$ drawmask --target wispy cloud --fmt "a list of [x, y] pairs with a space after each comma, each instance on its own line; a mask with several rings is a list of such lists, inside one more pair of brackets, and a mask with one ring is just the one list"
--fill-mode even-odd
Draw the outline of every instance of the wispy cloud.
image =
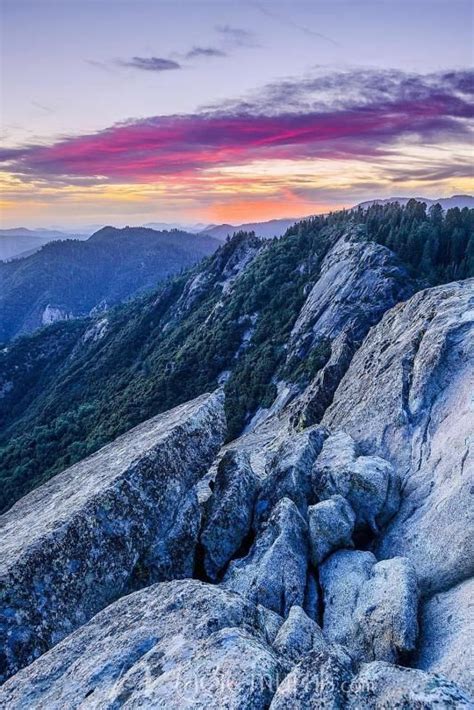
[[227, 53], [220, 49], [213, 47], [202, 47], [196, 46], [186, 53], [185, 57], [188, 59], [199, 58], [227, 57]]
[[43, 179], [99, 176], [113, 182], [158, 182], [165, 176], [197, 176], [212, 168], [241, 165], [255, 161], [298, 160], [344, 160], [373, 161], [389, 155], [400, 142], [429, 146], [451, 141], [468, 145], [472, 137], [469, 120], [473, 115], [473, 71], [446, 72], [427, 75], [410, 74], [397, 71], [353, 71], [312, 77], [297, 81], [284, 81], [269, 85], [252, 97], [186, 115], [158, 116], [126, 122], [92, 134], [68, 137], [50, 146], [33, 145], [0, 154], [8, 170], [20, 176], [38, 176]]
[[247, 47], [251, 48], [259, 46], [258, 45], [255, 34], [247, 29], [234, 27], [226, 24], [224, 25], [217, 25], [215, 29], [224, 39], [229, 45], [236, 47]]
[[153, 72], [160, 72], [181, 69], [181, 65], [177, 62], [170, 59], [152, 56], [150, 57], [143, 57], [135, 56], [128, 60], [117, 60], [116, 62], [119, 66], [135, 68], [136, 69]]

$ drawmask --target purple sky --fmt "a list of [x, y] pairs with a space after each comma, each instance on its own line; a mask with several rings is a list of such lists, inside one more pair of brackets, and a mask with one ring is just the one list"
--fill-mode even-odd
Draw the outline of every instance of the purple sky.
[[3, 225], [84, 224], [90, 222], [136, 223], [153, 220], [194, 221], [245, 221], [318, 212], [372, 197], [403, 193], [432, 196], [472, 190], [472, 4], [463, 0], [312, 2], [151, 1], [2, 0], [2, 22], [2, 219]]

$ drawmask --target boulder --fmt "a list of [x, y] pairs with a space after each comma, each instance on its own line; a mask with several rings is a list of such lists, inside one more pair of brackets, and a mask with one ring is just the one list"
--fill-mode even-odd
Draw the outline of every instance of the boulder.
[[375, 660], [394, 662], [415, 649], [418, 631], [417, 615], [418, 609], [418, 590], [416, 577], [412, 564], [405, 558], [394, 558], [379, 562], [373, 566], [369, 578], [362, 583], [353, 615], [354, 637], [349, 646], [357, 658], [368, 661]]
[[396, 662], [401, 654], [406, 654], [414, 650], [417, 636], [418, 587], [413, 565], [405, 558], [395, 558], [377, 563], [371, 552], [345, 551], [335, 552], [320, 568], [320, 579], [324, 597], [324, 608], [323, 629], [328, 640], [345, 645], [358, 661], [383, 660]]
[[203, 549], [205, 571], [210, 579], [215, 581], [227, 564], [235, 555], [251, 530], [255, 500], [258, 492], [259, 480], [251, 468], [248, 454], [244, 451], [228, 450], [219, 463], [212, 494], [205, 508], [206, 512], [205, 523], [199, 539]]
[[2, 541], [0, 615], [1, 679], [6, 678], [39, 656], [122, 594], [144, 583], [188, 574], [192, 565], [199, 521], [195, 487], [197, 480], [206, 471], [223, 440], [225, 425], [222, 393], [206, 395], [141, 424], [91, 456], [68, 469], [22, 499], [0, 518]]
[[351, 507], [343, 497], [337, 494], [332, 497], [308, 508], [308, 521], [311, 559], [314, 566], [318, 566], [334, 551], [341, 548], [349, 548], [353, 546], [352, 537], [355, 520], [355, 515]]
[[261, 615], [254, 605], [225, 589], [192, 580], [183, 580], [157, 584], [124, 597], [99, 613], [90, 621], [4, 684], [0, 691], [0, 706], [15, 710], [30, 708], [53, 710], [92, 708], [144, 707], [177, 710], [184, 708], [227, 708], [260, 710], [267, 708], [274, 693], [285, 672], [285, 667], [274, 650], [267, 644]]
[[287, 498], [283, 498], [277, 504], [267, 522], [263, 524], [247, 556], [231, 562], [224, 578], [223, 583], [226, 588], [234, 590], [257, 604], [261, 604], [286, 618], [292, 606], [303, 604], [306, 584], [308, 559], [307, 525], [293, 502]]
[[355, 525], [357, 529], [369, 528], [374, 534], [378, 534], [380, 528], [387, 523], [399, 507], [400, 493], [400, 481], [391, 464], [378, 456], [358, 456], [356, 444], [350, 435], [340, 431], [326, 438], [312, 474], [314, 490], [320, 499], [327, 499], [338, 493], [349, 502], [356, 516]]
[[290, 610], [288, 617], [280, 628], [273, 644], [273, 648], [282, 656], [286, 658], [293, 664], [301, 660], [304, 655], [313, 649], [323, 650], [327, 647], [327, 643], [319, 626], [311, 619], [306, 614], [300, 606], [295, 605]]
[[288, 434], [267, 464], [266, 477], [257, 501], [254, 525], [256, 529], [260, 522], [267, 519], [276, 503], [284, 497], [291, 499], [296, 505], [301, 513], [305, 516], [307, 506], [310, 501], [312, 494], [311, 470], [317, 457], [321, 451], [324, 440], [328, 434], [327, 430], [322, 427], [314, 427], [299, 433], [292, 432]]
[[424, 709], [439, 708], [457, 710], [473, 708], [473, 700], [454, 683], [438, 675], [377, 661], [364, 665], [349, 685], [344, 707], [348, 710], [378, 710], [382, 708], [417, 708]]
[[370, 577], [371, 571], [377, 560], [371, 552], [359, 551], [341, 550], [332, 554], [321, 566], [319, 572], [319, 578], [323, 595], [323, 630], [328, 641], [349, 646], [354, 638], [353, 618], [362, 585]]

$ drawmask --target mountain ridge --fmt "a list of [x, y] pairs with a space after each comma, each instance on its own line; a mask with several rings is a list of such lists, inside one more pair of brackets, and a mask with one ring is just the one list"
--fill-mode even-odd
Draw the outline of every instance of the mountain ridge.
[[[237, 234], [206, 261], [161, 286], [157, 291], [93, 317], [58, 323], [14, 342], [2, 352], [0, 375], [3, 470], [5, 474], [2, 507], [6, 506], [41, 479], [73, 463], [146, 418], [192, 398], [222, 383], [226, 391], [229, 440], [239, 435], [257, 413], [270, 409], [285, 391], [294, 398], [297, 391], [306, 395], [292, 415], [296, 421], [306, 425], [319, 421], [318, 403], [329, 404], [336, 387], [366, 333], [387, 308], [419, 288], [474, 274], [473, 212], [452, 210], [445, 214], [412, 201], [406, 207], [377, 205], [354, 213], [343, 212], [298, 223], [283, 238], [267, 241], [245, 233]], [[325, 308], [326, 281], [339, 283], [330, 309]], [[307, 315], [299, 332], [292, 337], [293, 327], [306, 306]], [[358, 296], [355, 303], [346, 287], [351, 282]], [[320, 311], [334, 314], [325, 323]], [[344, 247], [344, 237], [352, 235]]]
[[28, 257], [0, 264], [0, 311], [2, 315], [0, 330], [0, 341], [7, 341], [20, 334], [30, 332], [53, 321], [88, 315], [94, 309], [104, 310], [108, 307], [154, 287], [162, 280], [197, 262], [217, 249], [219, 243], [210, 237], [195, 235], [177, 231], [161, 232], [143, 228], [123, 228], [105, 227], [84, 240], [53, 241]]

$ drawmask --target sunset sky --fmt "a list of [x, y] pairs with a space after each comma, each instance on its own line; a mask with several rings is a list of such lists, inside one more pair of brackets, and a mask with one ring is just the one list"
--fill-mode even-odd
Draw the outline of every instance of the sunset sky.
[[472, 192], [473, 141], [472, 3], [466, 0], [277, 1], [195, 0], [1, 0], [2, 38], [1, 117], [3, 138], [0, 160], [1, 226], [76, 226], [101, 223], [136, 224], [158, 220], [184, 223], [241, 222], [318, 213], [378, 196], [413, 195], [431, 197]]

